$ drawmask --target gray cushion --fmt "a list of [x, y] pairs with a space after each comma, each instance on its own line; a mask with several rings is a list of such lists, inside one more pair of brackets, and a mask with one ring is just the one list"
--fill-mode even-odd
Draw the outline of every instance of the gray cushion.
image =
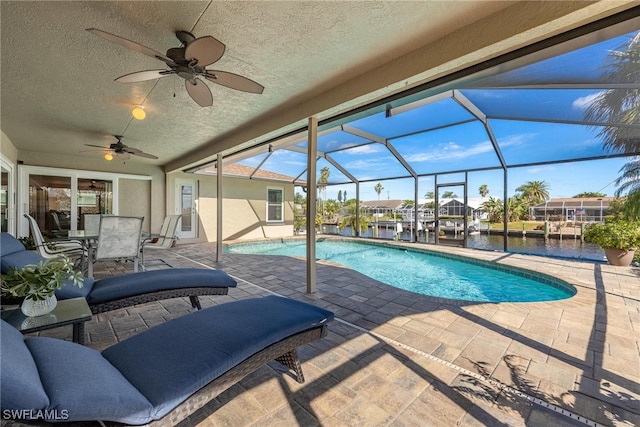
[[142, 424], [151, 420], [150, 415], [152, 407], [148, 400], [133, 386], [97, 351], [72, 342], [43, 337], [36, 337], [25, 340], [39, 370], [42, 383], [50, 400], [50, 410], [66, 410], [68, 415], [67, 421], [108, 420], [131, 424]]
[[189, 268], [177, 268], [173, 269], [156, 270], [115, 276], [102, 279], [95, 282], [91, 294], [87, 296], [87, 301], [91, 304], [101, 303], [123, 298], [157, 291], [196, 287], [235, 287], [238, 283], [227, 274], [220, 270]]
[[205, 385], [247, 358], [268, 346], [291, 335], [325, 323], [333, 318], [333, 313], [305, 303], [274, 296], [255, 298], [227, 303], [201, 310], [154, 327], [119, 343], [103, 351], [103, 355], [137, 388], [142, 392], [156, 408], [156, 419], [161, 417]]
[[16, 329], [4, 321], [0, 321], [0, 405], [4, 415], [4, 410], [45, 410], [49, 404], [49, 400], [41, 382], [36, 364], [28, 348], [25, 344], [23, 335]]

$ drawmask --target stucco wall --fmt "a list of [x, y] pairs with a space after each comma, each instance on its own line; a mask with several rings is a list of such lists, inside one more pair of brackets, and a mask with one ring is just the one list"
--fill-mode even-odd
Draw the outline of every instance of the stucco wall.
[[128, 179], [119, 179], [119, 215], [128, 216], [144, 217], [143, 226], [143, 230], [149, 231], [151, 218], [151, 181]]
[[[223, 240], [248, 239], [271, 237], [284, 237], [293, 235], [293, 206], [294, 188], [292, 184], [223, 177]], [[177, 179], [194, 179], [198, 181], [199, 193], [197, 203], [199, 221], [198, 228], [198, 241], [214, 242], [217, 238], [216, 224], [217, 220], [217, 176], [205, 175], [197, 175], [178, 172], [167, 175], [167, 211], [172, 212], [175, 207], [175, 184]], [[284, 224], [266, 224], [266, 200], [268, 187], [280, 188], [284, 189]], [[180, 243], [189, 243], [182, 239]]]
[[4, 132], [0, 131], [0, 152], [9, 160], [15, 165], [18, 159], [18, 152], [16, 148]]
[[[288, 184], [246, 180], [224, 177], [223, 182], [223, 235], [225, 240], [246, 239], [270, 237], [284, 237], [293, 235], [293, 212], [291, 208], [293, 199], [293, 186]], [[284, 190], [284, 223], [266, 223], [266, 208], [267, 188], [280, 188]]]

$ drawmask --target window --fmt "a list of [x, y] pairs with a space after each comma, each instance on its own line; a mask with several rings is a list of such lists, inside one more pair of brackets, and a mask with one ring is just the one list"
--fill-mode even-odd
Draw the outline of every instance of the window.
[[272, 222], [284, 222], [283, 213], [283, 188], [267, 188], [267, 223]]

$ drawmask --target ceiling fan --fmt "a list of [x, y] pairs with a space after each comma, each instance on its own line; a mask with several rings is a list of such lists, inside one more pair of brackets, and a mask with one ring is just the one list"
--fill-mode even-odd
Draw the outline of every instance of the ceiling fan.
[[131, 155], [152, 159], [158, 159], [158, 157], [154, 155], [146, 153], [136, 148], [130, 147], [122, 143], [121, 139], [124, 137], [120, 135], [114, 135], [117, 141], [116, 143], [112, 143], [107, 147], [97, 145], [89, 144], [85, 144], [86, 146], [99, 148], [105, 151], [114, 153], [117, 157], [125, 160], [130, 158], [130, 154]]
[[245, 77], [230, 72], [207, 70], [205, 67], [216, 62], [223, 56], [226, 46], [212, 36], [205, 36], [197, 38], [188, 31], [178, 31], [174, 33], [183, 46], [169, 49], [165, 55], [140, 44], [95, 28], [89, 28], [88, 31], [105, 39], [129, 49], [152, 57], [164, 62], [169, 69], [161, 69], [140, 71], [124, 75], [115, 80], [122, 83], [131, 83], [150, 80], [171, 75], [178, 75], [184, 79], [187, 92], [196, 103], [203, 107], [211, 106], [214, 102], [210, 89], [200, 78], [237, 90], [252, 93], [260, 94], [265, 90], [263, 86]]

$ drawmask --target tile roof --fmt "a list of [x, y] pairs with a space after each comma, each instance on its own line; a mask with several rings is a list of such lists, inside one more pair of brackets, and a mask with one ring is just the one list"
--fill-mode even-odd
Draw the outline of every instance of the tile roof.
[[[237, 163], [223, 165], [223, 175], [229, 177], [236, 177], [258, 179], [277, 181], [282, 181], [292, 183], [294, 182], [295, 178], [290, 176], [261, 169], [256, 170], [255, 168]], [[201, 173], [216, 175], [217, 170], [213, 165], [202, 170]], [[305, 185], [307, 181], [299, 180], [295, 184]]]

